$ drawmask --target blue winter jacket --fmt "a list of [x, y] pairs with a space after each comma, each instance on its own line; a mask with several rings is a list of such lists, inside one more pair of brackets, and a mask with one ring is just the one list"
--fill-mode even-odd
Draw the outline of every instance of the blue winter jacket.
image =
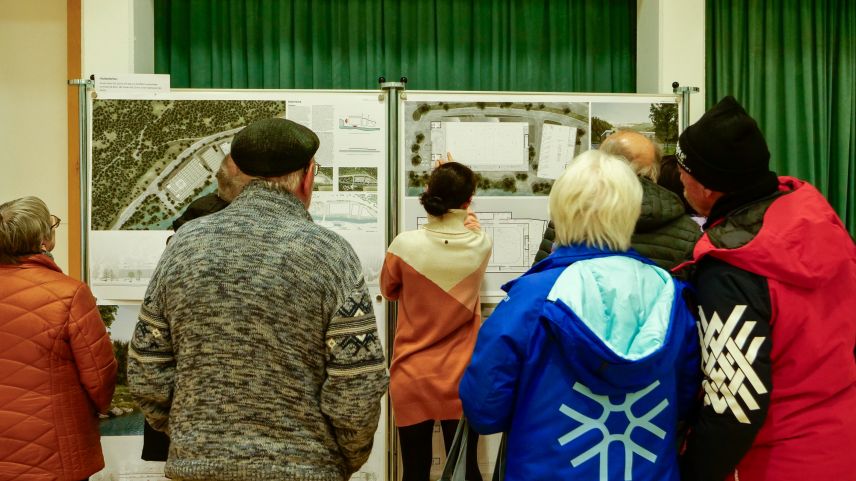
[[508, 431], [506, 481], [567, 480], [678, 481], [676, 430], [678, 421], [688, 414], [700, 386], [700, 356], [695, 321], [683, 299], [685, 285], [634, 251], [616, 252], [581, 246], [561, 247], [522, 276], [502, 287], [508, 294], [482, 326], [471, 361], [459, 385], [465, 414], [476, 431], [485, 434]]

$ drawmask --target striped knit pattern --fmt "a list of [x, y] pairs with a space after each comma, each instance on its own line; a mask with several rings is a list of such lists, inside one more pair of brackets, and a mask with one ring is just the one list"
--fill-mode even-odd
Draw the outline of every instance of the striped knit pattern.
[[345, 480], [363, 464], [369, 455], [388, 378], [371, 302], [355, 252], [342, 237], [313, 223], [302, 204], [293, 195], [272, 190], [252, 182], [228, 208], [185, 224], [173, 238], [158, 265], [146, 295], [132, 341], [128, 368], [131, 391], [154, 428], [169, 432], [172, 442], [165, 473], [176, 480]]
[[491, 242], [480, 229], [474, 215], [462, 210], [454, 210], [441, 217], [431, 217], [429, 223], [420, 230], [407, 232], [397, 236], [389, 247], [381, 274], [381, 289], [386, 298], [398, 301], [397, 322], [390, 376], [390, 393], [396, 425], [408, 426], [432, 419], [458, 419], [462, 411], [458, 393], [458, 384], [472, 352], [481, 321], [479, 293], [491, 251]]

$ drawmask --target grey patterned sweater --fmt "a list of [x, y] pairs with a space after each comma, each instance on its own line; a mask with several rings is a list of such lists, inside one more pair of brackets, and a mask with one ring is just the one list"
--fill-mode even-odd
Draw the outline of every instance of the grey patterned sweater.
[[172, 478], [192, 480], [345, 480], [365, 462], [370, 452], [388, 379], [371, 303], [357, 257], [350, 245], [340, 235], [315, 224], [297, 198], [254, 182], [225, 210], [187, 223], [176, 233], [158, 264], [145, 297], [131, 343], [128, 366], [129, 389], [153, 427], [170, 433], [171, 444], [165, 473]]

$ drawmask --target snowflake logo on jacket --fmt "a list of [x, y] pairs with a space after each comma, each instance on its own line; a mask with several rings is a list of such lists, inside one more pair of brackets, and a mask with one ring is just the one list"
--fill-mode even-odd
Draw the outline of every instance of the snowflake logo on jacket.
[[[669, 404], [668, 400], [664, 399], [647, 412], [637, 418], [631, 410], [634, 404], [652, 392], [661, 384], [657, 380], [641, 390], [627, 394], [621, 403], [615, 404], [610, 401], [609, 396], [594, 394], [589, 388], [578, 382], [574, 384], [573, 390], [600, 405], [602, 412], [598, 418], [592, 418], [562, 403], [559, 412], [580, 423], [578, 427], [558, 438], [559, 445], [564, 446], [592, 430], [601, 431], [602, 440], [570, 461], [575, 468], [595, 457], [599, 457], [599, 480], [607, 481], [609, 464], [608, 453], [610, 443], [617, 442], [623, 445], [625, 451], [624, 480], [632, 480], [633, 460], [635, 454], [652, 463], [656, 462], [657, 456], [631, 438], [634, 429], [642, 429], [661, 439], [665, 438], [666, 434], [664, 430], [653, 423], [652, 419], [664, 410]], [[628, 424], [623, 432], [611, 433], [606, 423], [613, 413], [626, 417]]]

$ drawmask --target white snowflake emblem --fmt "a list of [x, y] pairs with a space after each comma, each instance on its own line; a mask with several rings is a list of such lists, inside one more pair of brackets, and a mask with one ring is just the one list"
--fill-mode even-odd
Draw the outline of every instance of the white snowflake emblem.
[[[623, 403], [613, 405], [608, 396], [595, 394], [587, 387], [579, 383], [574, 383], [573, 390], [594, 401], [602, 407], [603, 411], [599, 418], [591, 418], [562, 403], [559, 411], [580, 423], [580, 426], [558, 438], [558, 442], [563, 446], [591, 430], [599, 430], [604, 438], [586, 451], [571, 460], [572, 467], [576, 467], [599, 455], [600, 481], [608, 481], [608, 449], [611, 442], [621, 442], [625, 447], [624, 480], [628, 481], [632, 480], [633, 455], [635, 454], [652, 463], [658, 459], [656, 455], [633, 441], [631, 435], [633, 430], [639, 428], [647, 431], [661, 439], [665, 438], [665, 431], [650, 421], [668, 406], [668, 400], [664, 399], [652, 409], [640, 417], [636, 417], [631, 411], [632, 405], [659, 386], [659, 380], [639, 391], [627, 394]], [[622, 413], [629, 422], [624, 432], [611, 434], [606, 425], [606, 421], [612, 413]]]

